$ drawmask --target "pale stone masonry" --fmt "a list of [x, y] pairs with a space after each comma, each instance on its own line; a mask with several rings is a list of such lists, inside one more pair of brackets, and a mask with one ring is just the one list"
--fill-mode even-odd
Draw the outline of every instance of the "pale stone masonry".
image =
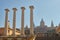
[[9, 9], [5, 9], [5, 14], [6, 12], [5, 17], [5, 28], [4, 35], [7, 36], [8, 36], [8, 15]]
[[[34, 35], [34, 31], [33, 22], [33, 11], [34, 7], [33, 6], [29, 6], [30, 10], [30, 35]], [[24, 15], [25, 7], [21, 7], [22, 12], [21, 19], [21, 35], [24, 36], [25, 36], [24, 25]], [[16, 13], [17, 9], [15, 8], [13, 8], [13, 36], [17, 36], [15, 35], [16, 33]], [[5, 33], [6, 31], [5, 35], [8, 35], [8, 14], [9, 10], [7, 9], [5, 9], [6, 13], [5, 22]]]
[[13, 8], [13, 36], [17, 36], [15, 35], [16, 31], [16, 13], [17, 9], [15, 8]]
[[30, 10], [30, 35], [34, 35], [34, 31], [33, 24], [33, 12], [34, 6], [29, 6]]
[[24, 36], [25, 35], [24, 30], [24, 13], [25, 7], [21, 7], [22, 12], [21, 19], [21, 35]]

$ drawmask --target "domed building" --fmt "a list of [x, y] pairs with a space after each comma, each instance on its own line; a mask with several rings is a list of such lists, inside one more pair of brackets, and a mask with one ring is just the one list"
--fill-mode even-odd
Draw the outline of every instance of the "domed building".
[[45, 23], [43, 19], [41, 19], [40, 26], [35, 27], [34, 29], [35, 33], [39, 33], [40, 32], [44, 33], [47, 32], [47, 25], [46, 27]]

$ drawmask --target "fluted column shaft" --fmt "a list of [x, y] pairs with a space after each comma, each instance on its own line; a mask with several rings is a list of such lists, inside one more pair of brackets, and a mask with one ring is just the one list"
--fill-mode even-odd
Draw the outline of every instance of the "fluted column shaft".
[[33, 11], [34, 7], [32, 6], [28, 7], [30, 8], [30, 35], [34, 35], [34, 31], [33, 24]]
[[25, 8], [23, 7], [21, 7], [22, 11], [21, 20], [21, 35], [25, 36], [23, 35], [25, 35], [24, 30], [24, 12]]
[[8, 14], [9, 10], [7, 9], [5, 9], [6, 14], [5, 15], [5, 28], [4, 35], [7, 36], [8, 34]]
[[16, 30], [16, 13], [17, 9], [15, 8], [13, 8], [13, 36], [15, 36]]

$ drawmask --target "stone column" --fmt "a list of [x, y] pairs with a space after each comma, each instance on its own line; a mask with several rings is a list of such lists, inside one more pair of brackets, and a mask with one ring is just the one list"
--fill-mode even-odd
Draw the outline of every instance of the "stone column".
[[21, 35], [24, 36], [25, 35], [24, 30], [24, 13], [25, 7], [21, 7], [22, 11], [21, 20]]
[[17, 9], [15, 8], [13, 8], [13, 36], [15, 36], [16, 28], [16, 13]]
[[9, 10], [7, 9], [5, 9], [6, 14], [5, 15], [5, 30], [4, 35], [7, 36], [8, 34], [8, 14]]
[[34, 7], [33, 6], [29, 6], [30, 10], [30, 35], [34, 35], [34, 31], [33, 24], [33, 11]]

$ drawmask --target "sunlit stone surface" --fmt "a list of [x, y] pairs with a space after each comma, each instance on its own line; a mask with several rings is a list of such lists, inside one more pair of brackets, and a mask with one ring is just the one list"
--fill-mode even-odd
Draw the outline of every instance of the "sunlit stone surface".
[[[51, 23], [51, 27], [47, 27], [45, 24], [44, 20], [42, 19], [41, 18], [40, 26], [34, 28], [33, 19], [33, 12], [34, 6], [29, 6], [30, 10], [30, 27], [29, 29], [27, 25], [25, 29], [24, 26], [24, 13], [25, 7], [21, 7], [22, 12], [21, 19], [21, 31], [20, 29], [16, 29], [16, 13], [17, 9], [15, 8], [13, 8], [13, 28], [14, 29], [10, 28], [9, 24], [10, 25], [8, 21], [8, 14], [9, 10], [7, 9], [5, 9], [6, 14], [5, 15], [5, 28], [0, 28], [0, 40], [60, 40], [60, 23], [59, 26], [54, 27], [53, 20]], [[26, 31], [27, 31], [28, 31], [27, 33]], [[26, 33], [25, 35], [25, 31]], [[28, 35], [27, 36], [27, 34], [28, 34]]]

